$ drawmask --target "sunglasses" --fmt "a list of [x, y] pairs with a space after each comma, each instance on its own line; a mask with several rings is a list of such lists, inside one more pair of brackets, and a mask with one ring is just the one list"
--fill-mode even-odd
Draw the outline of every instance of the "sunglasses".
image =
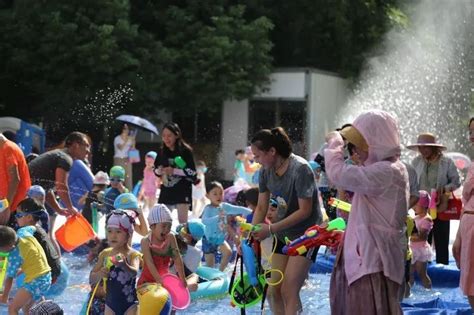
[[277, 208], [278, 207], [278, 203], [275, 199], [271, 198], [269, 202], [271, 207]]
[[113, 182], [121, 182], [124, 180], [116, 178], [111, 178], [110, 181]]
[[19, 219], [20, 218], [24, 217], [28, 215], [40, 214], [40, 213], [44, 211], [42, 210], [38, 210], [40, 211], [24, 212], [18, 212], [15, 214], [15, 218]]

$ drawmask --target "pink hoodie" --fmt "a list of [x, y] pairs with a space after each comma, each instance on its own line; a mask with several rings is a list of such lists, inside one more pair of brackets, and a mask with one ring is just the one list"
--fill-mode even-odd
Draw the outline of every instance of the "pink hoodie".
[[401, 285], [404, 275], [404, 253], [406, 249], [403, 244], [405, 219], [407, 214], [409, 193], [408, 176], [406, 168], [399, 159], [400, 151], [400, 144], [397, 120], [387, 112], [374, 110], [362, 114], [354, 121], [353, 125], [364, 137], [369, 147], [368, 157], [363, 166], [345, 165], [343, 155], [343, 139], [339, 134], [335, 134], [329, 141], [329, 145], [325, 152], [326, 170], [330, 180], [335, 186], [355, 193], [352, 202], [352, 208], [348, 225], [345, 234], [344, 248], [345, 270], [349, 285], [364, 276], [372, 273], [383, 272], [385, 276]]

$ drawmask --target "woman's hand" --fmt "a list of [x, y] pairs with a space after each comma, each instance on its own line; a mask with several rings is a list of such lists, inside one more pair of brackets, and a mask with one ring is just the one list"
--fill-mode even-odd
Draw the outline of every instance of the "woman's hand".
[[254, 229], [251, 233], [253, 237], [257, 240], [261, 240], [260, 241], [265, 239], [271, 235], [270, 228], [271, 225], [266, 224], [264, 223], [260, 223], [262, 224], [257, 224]]

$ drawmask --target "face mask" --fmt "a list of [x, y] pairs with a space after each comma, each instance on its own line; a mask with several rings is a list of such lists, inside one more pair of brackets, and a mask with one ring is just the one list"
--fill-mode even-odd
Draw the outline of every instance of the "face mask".
[[201, 168], [203, 167], [199, 168], [198, 167], [198, 171], [203, 172], [201, 173], [206, 173], [208, 169], [207, 167]]

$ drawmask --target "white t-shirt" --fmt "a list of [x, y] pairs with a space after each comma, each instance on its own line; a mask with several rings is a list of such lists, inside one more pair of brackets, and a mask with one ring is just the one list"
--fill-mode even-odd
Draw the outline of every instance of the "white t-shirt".
[[[132, 146], [133, 143], [131, 139], [129, 138], [126, 143], [124, 141], [120, 135], [119, 135], [115, 137], [114, 142], [114, 158], [128, 158], [128, 152]], [[118, 145], [122, 145], [125, 144], [123, 147], [123, 149], [119, 149]]]

